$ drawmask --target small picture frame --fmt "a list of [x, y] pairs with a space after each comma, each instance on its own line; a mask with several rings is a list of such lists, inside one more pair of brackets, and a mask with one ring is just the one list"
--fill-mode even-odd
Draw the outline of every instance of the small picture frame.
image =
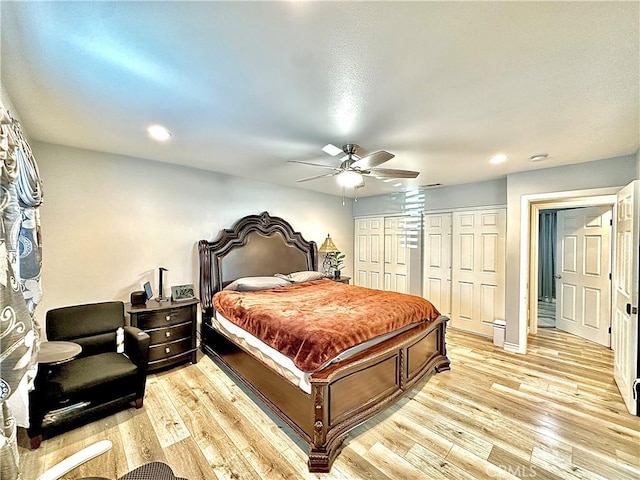
[[193, 284], [187, 284], [185, 285], [179, 285], [171, 287], [171, 297], [172, 301], [176, 302], [178, 301], [187, 300], [195, 298], [194, 288]]
[[152, 288], [150, 282], [146, 282], [143, 287], [146, 295], [146, 299], [148, 300], [152, 298], [153, 297], [153, 293]]

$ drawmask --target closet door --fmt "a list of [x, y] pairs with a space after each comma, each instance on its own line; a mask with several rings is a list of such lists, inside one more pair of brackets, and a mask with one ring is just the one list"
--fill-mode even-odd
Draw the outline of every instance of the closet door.
[[424, 216], [423, 223], [424, 227], [423, 254], [424, 261], [423, 276], [423, 297], [429, 300], [438, 310], [441, 314], [451, 317], [451, 253], [452, 231], [452, 212], [439, 214], [429, 214]]
[[355, 254], [354, 277], [353, 283], [360, 286], [379, 289], [383, 289], [384, 259], [384, 217], [376, 217], [374, 218], [361, 218], [355, 220]]
[[394, 291], [402, 293], [409, 293], [410, 253], [408, 246], [408, 232], [405, 224], [407, 219], [400, 217], [388, 217], [384, 219], [384, 290]]
[[452, 242], [452, 310], [451, 321], [453, 327], [482, 335], [491, 336], [493, 332], [493, 320], [505, 318], [505, 265], [506, 209], [497, 209], [453, 213]]

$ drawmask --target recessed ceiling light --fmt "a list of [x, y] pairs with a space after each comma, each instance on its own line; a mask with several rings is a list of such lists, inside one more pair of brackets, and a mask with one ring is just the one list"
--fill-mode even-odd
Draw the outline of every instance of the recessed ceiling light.
[[172, 135], [168, 130], [168, 129], [160, 125], [152, 125], [147, 128], [147, 131], [150, 137], [158, 141], [166, 141], [170, 139]]
[[545, 160], [548, 156], [548, 154], [546, 153], [543, 153], [541, 154], [532, 155], [530, 158], [531, 163], [532, 162], [536, 162]]
[[503, 154], [499, 154], [495, 155], [488, 161], [493, 164], [497, 164], [505, 162], [507, 160], [507, 156]]
[[339, 148], [332, 144], [326, 144], [322, 149], [324, 152], [332, 156], [336, 156], [344, 152], [343, 151], [343, 150]]
[[399, 187], [403, 185], [401, 184], [403, 183], [399, 182], [392, 185], [394, 187]]

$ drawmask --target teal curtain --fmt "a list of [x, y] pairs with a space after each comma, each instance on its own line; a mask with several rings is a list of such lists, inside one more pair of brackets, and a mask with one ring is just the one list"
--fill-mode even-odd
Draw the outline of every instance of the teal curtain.
[[549, 302], [556, 298], [556, 284], [555, 280], [556, 256], [556, 246], [557, 234], [556, 230], [557, 222], [557, 212], [554, 210], [545, 210], [539, 213], [539, 237], [538, 260], [538, 300]]

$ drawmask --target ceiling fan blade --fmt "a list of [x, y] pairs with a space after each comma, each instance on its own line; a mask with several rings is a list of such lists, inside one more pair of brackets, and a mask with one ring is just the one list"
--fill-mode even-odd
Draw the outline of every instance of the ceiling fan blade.
[[342, 154], [344, 150], [332, 144], [326, 144], [322, 149], [324, 152], [332, 156], [336, 156]]
[[419, 172], [412, 171], [406, 170], [393, 169], [379, 168], [371, 169], [368, 173], [362, 173], [369, 176], [373, 176], [379, 178], [416, 178], [419, 174]]
[[305, 182], [309, 181], [326, 177], [329, 177], [337, 175], [340, 172], [335, 172], [337, 173], [331, 173], [320, 175], [315, 176], [301, 179], [296, 181], [297, 182]]
[[291, 163], [296, 163], [306, 165], [315, 166], [328, 169], [334, 170], [339, 172], [341, 170], [339, 168], [321, 164], [293, 160], [289, 160], [286, 162]]
[[367, 169], [375, 167], [395, 157], [395, 155], [386, 151], [377, 151], [365, 156], [354, 162], [351, 166], [354, 168]]

